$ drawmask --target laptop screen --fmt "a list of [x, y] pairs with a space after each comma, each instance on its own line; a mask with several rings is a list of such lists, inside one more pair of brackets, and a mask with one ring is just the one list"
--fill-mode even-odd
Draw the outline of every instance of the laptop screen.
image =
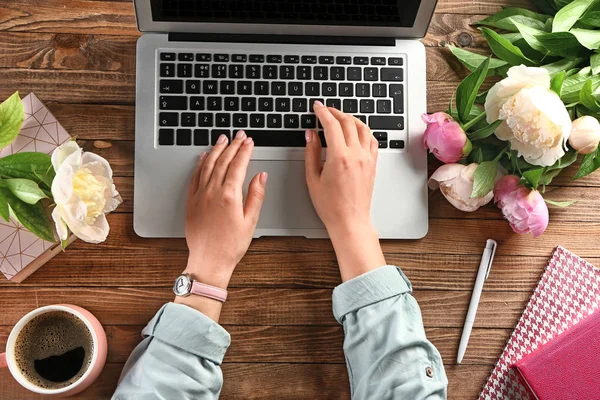
[[255, 0], [151, 0], [152, 17], [155, 22], [199, 22], [253, 24], [287, 24], [360, 26], [371, 27], [393, 27], [408, 28], [413, 27], [421, 0], [265, 0], [261, 1]]

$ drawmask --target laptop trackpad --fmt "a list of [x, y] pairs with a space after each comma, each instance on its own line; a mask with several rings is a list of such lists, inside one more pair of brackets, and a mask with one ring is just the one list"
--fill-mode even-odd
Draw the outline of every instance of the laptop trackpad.
[[268, 172], [268, 179], [265, 198], [257, 228], [268, 230], [275, 229], [279, 230], [300, 229], [324, 229], [323, 225], [315, 212], [306, 187], [304, 161], [269, 161], [253, 160], [250, 164], [246, 180], [246, 184], [257, 174], [263, 171]]

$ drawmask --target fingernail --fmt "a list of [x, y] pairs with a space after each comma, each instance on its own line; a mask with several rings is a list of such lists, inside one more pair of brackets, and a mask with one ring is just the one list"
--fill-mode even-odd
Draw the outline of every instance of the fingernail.
[[235, 138], [240, 139], [244, 137], [245, 137], [245, 132], [243, 130], [239, 130], [236, 134]]
[[227, 138], [227, 136], [223, 134], [221, 134], [218, 139], [217, 142], [218, 144], [222, 144], [226, 142]]
[[207, 153], [206, 152], [202, 152], [200, 155], [200, 160], [202, 160], [206, 157]]
[[252, 143], [253, 139], [250, 137], [249, 137], [245, 139], [244, 144], [246, 145]]
[[314, 103], [315, 106], [320, 107], [324, 107], [323, 103], [321, 101], [317, 100], [315, 100]]
[[268, 174], [265, 172], [261, 172], [260, 175], [259, 180], [261, 184], [261, 185], [265, 186], [268, 178]]
[[306, 130], [305, 135], [306, 142], [309, 143], [312, 141], [312, 137], [313, 135], [311, 130]]

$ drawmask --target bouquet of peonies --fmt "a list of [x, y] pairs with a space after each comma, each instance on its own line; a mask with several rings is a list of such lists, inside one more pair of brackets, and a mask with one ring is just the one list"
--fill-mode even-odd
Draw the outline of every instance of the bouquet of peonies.
[[[477, 23], [494, 56], [487, 57], [450, 45], [450, 50], [471, 72], [459, 85], [447, 111], [422, 116], [428, 125], [424, 135], [424, 144], [436, 158], [446, 163], [434, 172], [429, 181], [430, 189], [439, 189], [452, 205], [463, 211], [472, 212], [494, 199], [516, 233], [532, 233], [535, 238], [544, 232], [549, 221], [547, 204], [564, 207], [573, 201], [552, 201], [542, 196], [546, 186], [567, 167], [581, 159], [578, 170], [572, 180], [582, 178], [600, 167], [600, 0], [533, 0], [545, 15], [521, 8], [507, 8]], [[480, 91], [485, 78], [496, 76], [502, 78], [487, 91]]]
[[[111, 167], [105, 159], [93, 153], [83, 152], [73, 139], [61, 145], [50, 155], [40, 152], [22, 152], [13, 154], [0, 159], [0, 217], [8, 222], [11, 217], [19, 222], [32, 233], [44, 240], [52, 242], [59, 238], [64, 248], [70, 231], [79, 238], [89, 243], [100, 243], [106, 239], [109, 229], [105, 214], [114, 210], [122, 201], [113, 182]], [[24, 120], [24, 109], [18, 91], [0, 105], [0, 148], [6, 147], [16, 139]]]

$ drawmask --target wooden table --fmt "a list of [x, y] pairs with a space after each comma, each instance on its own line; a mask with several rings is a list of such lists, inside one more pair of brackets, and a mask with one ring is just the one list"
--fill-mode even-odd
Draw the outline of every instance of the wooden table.
[[[83, 306], [96, 315], [105, 326], [109, 342], [108, 362], [99, 380], [78, 398], [95, 399], [110, 398], [125, 360], [140, 339], [140, 331], [161, 305], [172, 299], [171, 282], [185, 265], [187, 252], [184, 240], [141, 239], [132, 230], [135, 72], [135, 46], [138, 35], [131, 1], [43, 0], [4, 0], [0, 6], [0, 97], [4, 99], [17, 89], [24, 95], [33, 90], [71, 134], [77, 137], [84, 148], [108, 158], [114, 169], [117, 187], [126, 201], [109, 219], [112, 233], [103, 245], [91, 245], [78, 241], [19, 286], [0, 278], [0, 350], [4, 348], [10, 328], [23, 314], [39, 306], [57, 303], [71, 303]], [[596, 264], [600, 264], [600, 217], [596, 211], [600, 205], [600, 173], [570, 184], [573, 168], [550, 187], [548, 198], [578, 200], [567, 209], [551, 209], [551, 225], [540, 239], [515, 235], [492, 204], [471, 215], [456, 211], [437, 192], [430, 195], [430, 231], [426, 238], [418, 241], [383, 241], [387, 262], [401, 266], [412, 281], [422, 312], [428, 337], [439, 349], [446, 364], [450, 399], [472, 399], [477, 396], [538, 279], [554, 246], [561, 244]], [[233, 339], [223, 365], [225, 377], [222, 399], [349, 399], [349, 386], [342, 348], [343, 332], [331, 313], [331, 290], [340, 280], [332, 247], [328, 241], [293, 238], [256, 239], [232, 278], [230, 299], [223, 310], [221, 321]], [[465, 72], [442, 46], [452, 42], [483, 52], [483, 39], [470, 24], [506, 5], [532, 7], [526, 0], [440, 0], [426, 39], [429, 111], [445, 110], [452, 92]], [[464, 364], [455, 365], [457, 347], [484, 241], [490, 236], [499, 242], [497, 257], [485, 289]], [[0, 375], [0, 399], [34, 398], [1, 370]]]

